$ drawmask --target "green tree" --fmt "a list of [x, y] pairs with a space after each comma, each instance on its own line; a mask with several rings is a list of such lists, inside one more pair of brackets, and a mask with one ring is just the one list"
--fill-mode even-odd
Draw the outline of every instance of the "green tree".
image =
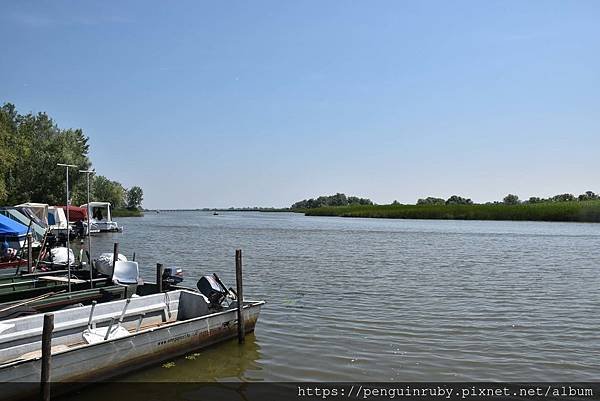
[[[5, 103], [0, 110], [0, 140], [2, 144], [0, 154], [0, 166], [2, 197], [9, 205], [29, 201], [42, 202], [52, 204], [65, 204], [65, 169], [56, 165], [58, 163], [76, 164], [79, 168], [89, 168], [90, 162], [88, 158], [89, 146], [81, 129], [60, 129], [46, 113], [19, 115], [12, 104]], [[73, 189], [79, 187], [81, 179], [79, 174], [71, 170], [70, 182]]]
[[143, 199], [143, 189], [138, 186], [134, 186], [128, 190], [127, 193], [127, 207], [131, 209], [135, 209], [141, 207]]
[[122, 208], [125, 204], [125, 195], [126, 191], [122, 185], [116, 181], [112, 181], [103, 176], [96, 176], [93, 180], [93, 200], [100, 201], [110, 202], [113, 208]]
[[418, 199], [417, 204], [418, 205], [425, 205], [440, 204], [444, 204], [445, 202], [445, 200], [441, 198], [432, 197], [428, 197], [424, 199]]
[[469, 205], [473, 204], [472, 200], [468, 198], [464, 198], [460, 196], [456, 195], [452, 195], [451, 197], [447, 199], [445, 203], [448, 205]]
[[585, 193], [578, 196], [578, 200], [581, 201], [597, 200], [600, 199], [600, 198], [598, 195], [591, 191], [586, 191]]
[[503, 198], [503, 203], [507, 205], [515, 205], [519, 204], [519, 198], [517, 195], [511, 194], [509, 194]]
[[0, 108], [0, 201], [5, 201], [8, 195], [7, 182], [11, 170], [14, 165], [15, 161], [14, 153], [12, 151], [12, 142], [15, 137], [16, 126], [15, 122], [16, 118], [16, 113], [14, 105], [7, 103]]
[[336, 193], [335, 195], [327, 196], [320, 196], [315, 199], [311, 198], [296, 202], [291, 207], [291, 209], [308, 209], [326, 206], [336, 206], [359, 205], [373, 205], [373, 203], [370, 199], [353, 196], [348, 197], [342, 193]]
[[574, 195], [566, 193], [567, 194], [562, 194], [556, 195], [550, 199], [553, 201], [556, 202], [562, 202], [573, 201], [576, 199]]
[[544, 199], [537, 197], [531, 197], [528, 199], [528, 203], [533, 204], [541, 203], [545, 201]]

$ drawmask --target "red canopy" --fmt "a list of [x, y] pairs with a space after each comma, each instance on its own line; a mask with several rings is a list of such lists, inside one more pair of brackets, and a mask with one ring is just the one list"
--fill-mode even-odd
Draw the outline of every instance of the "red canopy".
[[[83, 221], [87, 220], [87, 209], [85, 208], [73, 206], [68, 206], [69, 212], [69, 222], [72, 222]], [[61, 207], [65, 212], [65, 216], [67, 212], [67, 206], [58, 206]]]

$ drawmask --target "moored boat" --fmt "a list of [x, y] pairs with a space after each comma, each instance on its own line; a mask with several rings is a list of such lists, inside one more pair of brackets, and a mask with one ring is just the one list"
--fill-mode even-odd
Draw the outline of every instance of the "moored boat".
[[101, 232], [118, 232], [122, 231], [122, 227], [119, 226], [116, 222], [112, 220], [111, 211], [111, 204], [108, 202], [91, 202], [88, 204], [81, 205], [81, 208], [85, 208], [91, 219], [91, 223]]
[[[158, 362], [233, 338], [237, 335], [237, 301], [230, 302], [224, 306], [198, 292], [180, 289], [164, 293], [133, 298], [55, 312], [52, 339], [52, 380], [54, 384], [78, 382], [82, 384], [100, 381], [146, 365]], [[44, 315], [35, 315], [0, 322], [0, 383], [19, 383], [18, 387], [6, 386], [3, 395], [3, 399], [14, 400], [37, 395], [39, 391], [41, 360], [41, 337]], [[243, 302], [243, 315], [245, 332], [253, 332], [263, 301], [248, 301]]]

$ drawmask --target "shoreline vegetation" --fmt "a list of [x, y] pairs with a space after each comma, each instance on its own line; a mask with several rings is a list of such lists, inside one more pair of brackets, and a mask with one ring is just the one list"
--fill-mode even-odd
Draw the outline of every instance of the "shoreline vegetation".
[[144, 213], [142, 210], [138, 209], [131, 209], [123, 208], [125, 209], [119, 208], [121, 209], [112, 209], [111, 212], [112, 217], [143, 217]]
[[[67, 203], [65, 196], [65, 169], [56, 164], [65, 163], [77, 166], [69, 171], [70, 195], [70, 205], [79, 205], [87, 203], [87, 176], [77, 170], [92, 170], [89, 139], [84, 133], [82, 129], [60, 128], [54, 120], [45, 113], [34, 113], [20, 114], [12, 103], [4, 103], [0, 108], [0, 205], [14, 205], [27, 202], [45, 203], [51, 205], [63, 205]], [[113, 215], [118, 216], [124, 215], [137, 216], [142, 214], [133, 210], [140, 209], [143, 201], [143, 189], [138, 186], [126, 188], [119, 182], [94, 173], [89, 176], [91, 201], [111, 202]]]
[[[397, 202], [385, 205], [367, 204], [359, 204], [331, 205], [332, 200], [349, 199], [343, 194], [338, 194], [327, 197], [318, 197], [312, 204], [319, 203], [318, 199], [325, 200], [325, 205], [309, 208], [293, 208], [289, 211], [301, 212], [308, 216], [326, 216], [372, 218], [415, 219], [474, 220], [540, 221], [559, 222], [587, 222], [600, 223], [600, 196], [589, 191], [577, 197], [571, 194], [562, 194], [546, 199], [532, 197], [525, 201], [520, 201], [518, 196], [510, 194], [501, 201], [476, 204], [470, 199], [454, 195], [446, 200], [439, 198], [430, 197], [418, 200], [417, 204], [401, 204]], [[311, 200], [304, 200], [293, 205], [309, 205]]]

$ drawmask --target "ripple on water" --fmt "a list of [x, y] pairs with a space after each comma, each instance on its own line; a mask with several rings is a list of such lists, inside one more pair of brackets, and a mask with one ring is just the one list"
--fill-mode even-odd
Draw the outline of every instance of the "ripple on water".
[[226, 282], [234, 284], [234, 249], [244, 249], [245, 295], [268, 300], [251, 341], [241, 348], [235, 342], [201, 352], [197, 359], [176, 359], [174, 368], [155, 367], [132, 375], [128, 379], [163, 380], [183, 380], [322, 380], [331, 381], [386, 380], [409, 381], [523, 381], [595, 380], [600, 369], [599, 299], [600, 255], [597, 251], [600, 225], [554, 223], [437, 221], [311, 218], [295, 214], [222, 213], [218, 216], [203, 212], [164, 213], [120, 220], [126, 232], [94, 237], [94, 252], [112, 251], [112, 242], [119, 241], [121, 250], [129, 256], [135, 252], [145, 278], [153, 281], [155, 262], [184, 266], [186, 273], [185, 285], [194, 285], [196, 276], [216, 272]]

